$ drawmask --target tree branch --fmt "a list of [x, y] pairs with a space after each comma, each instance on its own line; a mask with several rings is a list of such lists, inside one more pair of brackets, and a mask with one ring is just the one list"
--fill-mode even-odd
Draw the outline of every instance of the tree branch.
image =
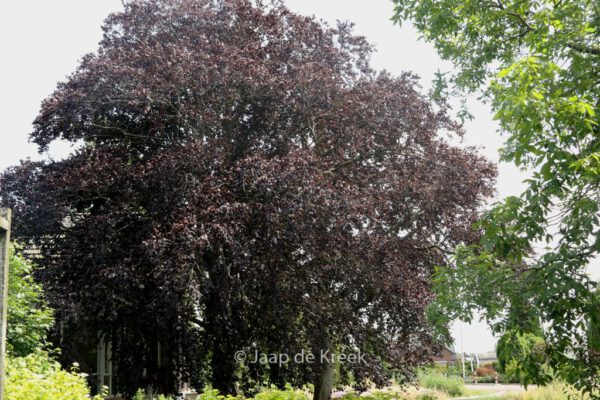
[[123, 136], [128, 137], [132, 137], [146, 139], [152, 139], [152, 137], [145, 135], [134, 134], [126, 131], [124, 129], [114, 126], [107, 126], [94, 123], [89, 123], [88, 122], [89, 126], [101, 129], [108, 130], [113, 130], [118, 132], [122, 134]]
[[575, 43], [567, 43], [567, 47], [573, 50], [588, 54], [596, 55], [600, 55], [600, 49], [598, 48], [591, 47], [587, 47], [583, 45]]
[[515, 12], [510, 11], [506, 13], [508, 14], [506, 15], [512, 16], [518, 19], [523, 26], [527, 28], [527, 31], [533, 31], [534, 29], [524, 17], [520, 14]]

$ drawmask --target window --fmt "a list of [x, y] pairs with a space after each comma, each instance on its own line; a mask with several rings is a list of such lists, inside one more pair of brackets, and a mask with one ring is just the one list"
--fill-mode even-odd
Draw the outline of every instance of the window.
[[113, 379], [112, 356], [112, 347], [110, 341], [101, 336], [98, 342], [97, 351], [97, 367], [98, 387], [98, 391], [101, 392], [104, 386], [106, 387], [109, 395], [113, 394]]

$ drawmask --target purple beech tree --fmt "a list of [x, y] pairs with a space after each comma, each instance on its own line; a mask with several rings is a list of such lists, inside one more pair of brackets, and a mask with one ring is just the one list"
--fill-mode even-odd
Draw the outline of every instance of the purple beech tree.
[[63, 161], [25, 162], [1, 175], [2, 203], [15, 209], [15, 235], [40, 249], [40, 279], [60, 324], [63, 359], [72, 362], [100, 333], [111, 339], [118, 386], [127, 393], [148, 384], [171, 393], [182, 379], [200, 388], [207, 382], [226, 393], [253, 389], [256, 384], [315, 383], [315, 400], [330, 398], [334, 366], [325, 359], [312, 364], [260, 365], [235, 363], [235, 351], [360, 353], [367, 362], [342, 365], [344, 371], [352, 371], [359, 386], [370, 380], [383, 385], [388, 378], [384, 365], [409, 380], [415, 367], [428, 358], [434, 339], [426, 320], [426, 309], [432, 297], [430, 279], [434, 266], [447, 263], [447, 253], [458, 243], [472, 243], [479, 236], [471, 228], [486, 197], [491, 194], [496, 169], [472, 149], [451, 146], [448, 138], [462, 135], [461, 127], [447, 116], [445, 105], [432, 106], [420, 93], [415, 76], [375, 73], [369, 65], [371, 46], [345, 23], [333, 28], [311, 18], [294, 14], [281, 4], [238, 0], [139, 0], [126, 3], [125, 11], [108, 16], [98, 52], [85, 57], [75, 73], [44, 101], [30, 138], [44, 151], [55, 139], [80, 143], [79, 149]]

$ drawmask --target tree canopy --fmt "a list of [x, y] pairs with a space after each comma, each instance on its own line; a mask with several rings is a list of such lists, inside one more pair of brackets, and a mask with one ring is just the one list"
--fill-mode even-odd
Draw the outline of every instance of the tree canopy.
[[15, 209], [14, 235], [40, 250], [41, 278], [61, 326], [64, 359], [71, 362], [86, 343], [103, 334], [112, 342], [119, 386], [128, 393], [148, 384], [170, 393], [181, 379], [201, 388], [206, 382], [226, 393], [268, 384], [315, 382], [315, 398], [330, 397], [332, 366], [327, 363], [275, 365], [235, 364], [234, 353], [239, 350], [292, 353], [302, 351], [363, 352], [368, 362], [346, 365], [360, 386], [368, 380], [383, 384], [388, 378], [384, 367], [397, 369], [406, 380], [433, 349], [432, 333], [426, 323], [426, 309], [431, 300], [431, 276], [434, 265], [447, 263], [447, 255], [455, 245], [477, 241], [478, 233], [471, 228], [492, 188], [496, 169], [473, 149], [450, 146], [448, 138], [462, 136], [461, 127], [449, 117], [445, 105], [432, 106], [420, 92], [415, 77], [407, 73], [399, 77], [373, 71], [369, 65], [371, 46], [343, 23], [334, 28], [291, 12], [280, 3], [243, 0], [139, 0], [125, 3], [125, 10], [108, 17], [98, 52], [86, 56], [77, 70], [44, 101], [30, 138], [43, 150], [56, 139], [80, 143], [79, 149], [63, 161], [25, 162], [1, 175], [2, 203]]
[[457, 268], [443, 272], [439, 279], [440, 296], [455, 316], [467, 317], [476, 308], [483, 308], [486, 316], [498, 331], [510, 330], [511, 305], [525, 299], [545, 327], [546, 354], [553, 368], [566, 380], [590, 391], [600, 383], [597, 377], [598, 357], [587, 350], [585, 322], [597, 307], [593, 297], [597, 285], [589, 278], [586, 269], [600, 251], [599, 218], [600, 149], [598, 119], [600, 92], [599, 10], [597, 1], [504, 0], [482, 1], [428, 0], [394, 0], [396, 22], [410, 20], [428, 42], [433, 43], [442, 58], [453, 61], [457, 73], [439, 76], [436, 95], [461, 95], [479, 90], [491, 104], [506, 140], [501, 152], [502, 159], [534, 172], [522, 196], [508, 198], [493, 207], [479, 223], [484, 232], [479, 248], [460, 248], [457, 253]]

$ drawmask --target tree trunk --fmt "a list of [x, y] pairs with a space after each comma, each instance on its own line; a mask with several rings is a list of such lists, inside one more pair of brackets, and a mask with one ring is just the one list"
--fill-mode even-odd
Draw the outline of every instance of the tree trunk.
[[313, 400], [330, 400], [332, 393], [334, 374], [333, 347], [326, 329], [324, 329], [321, 337], [323, 341], [318, 353], [315, 356], [319, 362], [319, 367], [316, 372], [314, 388], [314, 393]]
[[215, 268], [209, 274], [213, 288], [207, 299], [206, 312], [206, 326], [210, 328], [212, 347], [211, 367], [212, 371], [212, 386], [223, 395], [237, 395], [237, 382], [236, 371], [238, 367], [233, 355], [237, 352], [234, 328], [239, 327], [232, 320], [232, 294], [230, 266], [222, 260], [218, 252], [206, 255], [206, 262]]
[[212, 384], [215, 389], [218, 389], [220, 394], [225, 395], [238, 395], [237, 390], [235, 377], [236, 363], [229, 360], [233, 360], [233, 355], [222, 353], [218, 355], [213, 354], [212, 366], [213, 380]]
[[313, 400], [330, 400], [331, 398], [333, 385], [334, 371], [334, 364], [330, 362], [325, 362], [321, 364], [320, 371], [317, 372], [314, 388], [314, 393]]
[[[236, 371], [238, 367], [234, 357], [235, 351], [233, 347], [232, 340], [228, 332], [221, 332], [221, 335], [213, 336], [211, 365], [212, 369], [212, 382], [213, 388], [218, 389], [221, 395], [237, 395], [236, 376]], [[221, 325], [212, 326], [228, 326], [224, 318], [214, 320]]]

